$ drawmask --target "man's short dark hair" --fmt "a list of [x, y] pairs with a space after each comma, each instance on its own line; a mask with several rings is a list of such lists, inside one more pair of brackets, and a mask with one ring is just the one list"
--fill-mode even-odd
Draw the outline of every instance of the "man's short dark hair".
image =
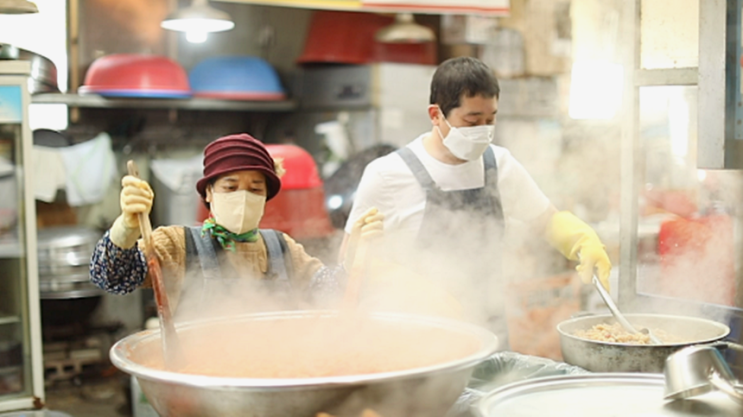
[[489, 98], [494, 97], [498, 98], [500, 91], [498, 82], [492, 70], [480, 60], [470, 57], [458, 57], [445, 60], [435, 71], [431, 84], [430, 104], [437, 104], [441, 109], [445, 117], [448, 117], [450, 111], [460, 106], [460, 99], [463, 94], [467, 97], [473, 97], [479, 95]]

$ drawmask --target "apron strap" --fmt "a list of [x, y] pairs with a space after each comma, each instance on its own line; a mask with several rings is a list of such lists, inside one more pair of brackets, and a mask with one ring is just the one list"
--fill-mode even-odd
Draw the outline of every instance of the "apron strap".
[[194, 259], [197, 259], [205, 279], [218, 279], [221, 275], [220, 268], [213, 240], [210, 234], [204, 234], [202, 237], [201, 227], [185, 227], [186, 237], [186, 264], [187, 268], [196, 263]]
[[287, 248], [286, 243], [281, 233], [271, 229], [260, 229], [259, 231], [266, 245], [268, 257], [268, 268], [267, 275], [271, 276], [272, 274], [276, 276], [276, 281], [283, 284], [289, 284], [290, 280], [287, 266], [287, 260], [291, 258], [286, 256]]
[[432, 178], [419, 159], [409, 147], [403, 147], [396, 151], [396, 152], [408, 166], [419, 183], [424, 190], [432, 190], [437, 188]]
[[485, 172], [485, 185], [491, 184], [497, 186], [497, 165], [492, 147], [488, 146], [483, 155], [484, 164]]
[[498, 185], [498, 170], [494, 152], [491, 146], [488, 146], [483, 156], [485, 172], [484, 183], [484, 187], [490, 190], [494, 198], [493, 202], [496, 216], [500, 222], [504, 220], [503, 208]]
[[[396, 151], [411, 170], [416, 179], [425, 190], [436, 188], [435, 183], [432, 178], [419, 159], [410, 148], [405, 147]], [[485, 176], [485, 185], [493, 185], [497, 191], [497, 177], [498, 179], [497, 165], [492, 147], [488, 146], [483, 155]]]

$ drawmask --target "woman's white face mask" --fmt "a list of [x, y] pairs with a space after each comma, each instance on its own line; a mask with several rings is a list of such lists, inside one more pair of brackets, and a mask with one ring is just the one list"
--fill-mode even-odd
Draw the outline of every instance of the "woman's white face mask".
[[266, 197], [252, 193], [246, 190], [241, 190], [224, 193], [219, 193], [212, 191], [212, 202], [210, 203], [211, 211], [214, 216], [216, 223], [222, 226], [233, 233], [241, 234], [257, 228], [260, 221], [263, 215], [266, 201]]
[[484, 125], [468, 127], [452, 127], [444, 117], [444, 120], [450, 129], [448, 134], [444, 137], [440, 129], [436, 126], [439, 134], [443, 141], [444, 146], [457, 158], [467, 161], [472, 161], [481, 157], [494, 138], [494, 125]]

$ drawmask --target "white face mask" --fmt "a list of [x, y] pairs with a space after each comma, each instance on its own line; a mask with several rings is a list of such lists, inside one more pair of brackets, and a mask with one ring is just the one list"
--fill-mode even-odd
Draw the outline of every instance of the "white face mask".
[[440, 136], [442, 137], [444, 146], [457, 158], [468, 161], [472, 161], [481, 157], [494, 138], [494, 125], [486, 125], [467, 127], [452, 127], [446, 119], [444, 119], [450, 130], [445, 138], [438, 127], [436, 127]]
[[224, 193], [218, 193], [212, 192], [212, 202], [210, 203], [211, 211], [215, 218], [216, 223], [222, 226], [233, 233], [240, 234], [257, 228], [264, 212], [266, 197], [255, 194], [245, 190]]

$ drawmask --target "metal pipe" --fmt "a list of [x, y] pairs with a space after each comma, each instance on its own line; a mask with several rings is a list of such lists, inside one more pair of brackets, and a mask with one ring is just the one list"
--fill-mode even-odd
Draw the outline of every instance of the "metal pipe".
[[639, 136], [639, 89], [635, 83], [635, 71], [639, 68], [640, 58], [640, 14], [641, 0], [626, 2], [622, 15], [624, 29], [622, 33], [632, 40], [632, 46], [625, 49], [623, 62], [625, 67], [622, 109], [621, 158], [620, 168], [621, 176], [620, 235], [620, 265], [617, 298], [620, 308], [626, 309], [634, 300], [637, 290], [637, 256], [638, 236], [637, 232], [638, 216], [639, 170], [638, 163], [641, 159]]
[[[80, 64], [80, 38], [79, 34], [80, 30], [80, 0], [68, 0], [68, 36], [69, 40], [68, 47], [68, 67], [69, 69], [68, 92], [76, 92], [81, 83]], [[80, 112], [78, 107], [70, 107], [69, 119], [72, 123], [76, 123], [80, 117]]]

